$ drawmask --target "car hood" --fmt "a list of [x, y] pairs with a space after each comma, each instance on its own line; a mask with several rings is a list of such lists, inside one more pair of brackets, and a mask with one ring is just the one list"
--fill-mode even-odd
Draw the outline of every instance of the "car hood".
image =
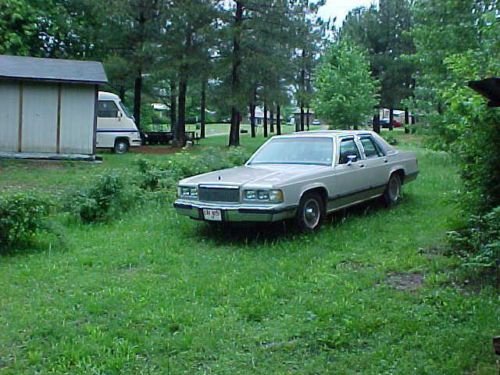
[[182, 180], [179, 184], [196, 184], [231, 185], [239, 186], [246, 185], [259, 185], [273, 187], [290, 181], [299, 177], [303, 177], [312, 174], [331, 169], [329, 166], [303, 165], [265, 164], [267, 165], [244, 166], [221, 170], [195, 176]]

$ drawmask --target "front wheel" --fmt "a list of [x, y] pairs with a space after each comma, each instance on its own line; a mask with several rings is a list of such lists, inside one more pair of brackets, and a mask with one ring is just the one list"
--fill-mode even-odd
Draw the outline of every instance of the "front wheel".
[[123, 154], [129, 151], [129, 145], [128, 141], [124, 140], [117, 140], [116, 142], [115, 140], [114, 152], [117, 154]]
[[318, 229], [321, 225], [323, 219], [325, 215], [325, 211], [323, 199], [319, 194], [315, 193], [306, 193], [302, 198], [299, 205], [297, 212], [296, 221], [298, 227], [300, 231], [305, 232], [312, 232]]
[[401, 180], [400, 176], [396, 173], [391, 175], [391, 176], [385, 190], [383, 197], [384, 202], [388, 207], [396, 205], [400, 201], [401, 197]]

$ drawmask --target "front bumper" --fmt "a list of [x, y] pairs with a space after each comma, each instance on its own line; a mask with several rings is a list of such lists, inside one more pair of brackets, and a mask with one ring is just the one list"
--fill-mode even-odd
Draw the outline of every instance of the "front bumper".
[[174, 202], [174, 206], [178, 214], [188, 216], [196, 220], [204, 220], [203, 209], [214, 209], [221, 210], [223, 222], [272, 222], [279, 221], [294, 217], [296, 212], [297, 206], [284, 206], [283, 204], [275, 205], [259, 205], [237, 204], [211, 203], [179, 199]]

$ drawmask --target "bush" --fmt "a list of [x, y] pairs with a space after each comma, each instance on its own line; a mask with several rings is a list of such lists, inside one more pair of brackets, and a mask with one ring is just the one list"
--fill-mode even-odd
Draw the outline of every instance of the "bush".
[[464, 261], [463, 265], [467, 267], [483, 269], [488, 268], [494, 269], [498, 266], [497, 263], [500, 259], [500, 205], [485, 215], [479, 216], [471, 216], [466, 227], [460, 230], [449, 232], [449, 238], [453, 248]]
[[52, 204], [40, 196], [34, 195], [30, 193], [16, 193], [14, 194], [5, 194], [0, 196], [0, 250], [10, 247], [15, 247], [23, 243], [30, 241], [37, 232], [47, 229], [46, 218]]
[[110, 174], [98, 176], [97, 180], [94, 185], [81, 190], [68, 202], [70, 205], [69, 210], [74, 211], [81, 220], [85, 223], [102, 222], [107, 221], [134, 206], [138, 198], [138, 192], [134, 189], [134, 185], [125, 178], [116, 174], [112, 173]]
[[183, 152], [174, 155], [165, 162], [153, 162], [143, 159], [137, 160], [140, 178], [139, 185], [143, 190], [154, 191], [160, 189], [175, 189], [178, 181], [183, 178], [216, 170], [242, 165], [249, 157], [249, 153], [239, 148], [233, 148], [223, 151], [216, 148], [207, 150], [202, 154], [194, 154]]

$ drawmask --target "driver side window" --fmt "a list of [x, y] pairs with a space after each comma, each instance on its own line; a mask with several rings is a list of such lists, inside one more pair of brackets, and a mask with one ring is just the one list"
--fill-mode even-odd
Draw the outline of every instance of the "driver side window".
[[353, 155], [357, 156], [355, 161], [357, 161], [361, 159], [359, 150], [353, 138], [349, 138], [351, 139], [345, 139], [341, 140], [340, 147], [339, 165], [340, 164], [347, 164], [349, 160], [348, 157], [349, 155]]

